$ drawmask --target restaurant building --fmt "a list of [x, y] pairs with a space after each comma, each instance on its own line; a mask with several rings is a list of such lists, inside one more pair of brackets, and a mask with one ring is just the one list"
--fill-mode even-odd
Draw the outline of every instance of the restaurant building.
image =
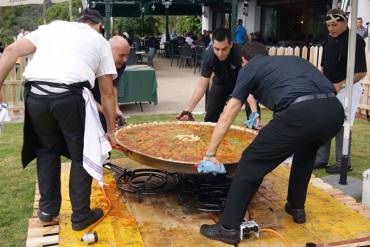
[[[262, 36], [263, 41], [267, 44], [282, 45], [305, 45], [319, 43], [326, 34], [325, 19], [326, 12], [330, 9], [341, 5], [341, 3], [335, 0], [250, 0], [248, 1], [238, 1], [237, 6], [237, 19], [242, 19], [244, 25], [249, 33], [260, 31]], [[209, 4], [204, 4], [202, 18], [202, 30], [211, 30], [221, 26], [232, 28], [231, 23], [231, 16], [232, 2], [226, 2], [218, 3], [214, 2]], [[359, 0], [358, 16], [361, 16], [364, 20], [364, 25], [370, 21], [370, 0]]]

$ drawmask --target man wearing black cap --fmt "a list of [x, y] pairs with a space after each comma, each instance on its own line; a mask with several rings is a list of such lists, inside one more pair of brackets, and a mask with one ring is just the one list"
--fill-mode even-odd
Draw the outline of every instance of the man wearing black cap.
[[[346, 92], [345, 86], [347, 67], [348, 41], [349, 32], [347, 18], [343, 10], [339, 9], [332, 9], [328, 11], [326, 19], [326, 24], [329, 32], [329, 36], [323, 47], [323, 54], [321, 64], [323, 74], [335, 85], [338, 96], [344, 106], [344, 100]], [[355, 112], [363, 90], [361, 84], [357, 83], [366, 75], [367, 67], [366, 67], [365, 44], [364, 40], [357, 33], [356, 38], [355, 65], [353, 82], [355, 83], [353, 86], [352, 111]], [[336, 161], [333, 165], [328, 166], [331, 142], [330, 141], [324, 145], [318, 150], [314, 168], [326, 167], [326, 171], [329, 173], [340, 173], [341, 165], [341, 158], [343, 142], [343, 127], [336, 136]], [[348, 169], [351, 169], [351, 160], [350, 156], [351, 152], [351, 145], [349, 145], [349, 154]], [[355, 113], [351, 120], [353, 125]]]
[[[70, 173], [69, 190], [73, 213], [71, 217], [73, 230], [82, 230], [95, 222], [104, 215], [100, 208], [90, 209], [90, 199], [92, 178], [83, 167], [83, 156], [85, 113], [85, 102], [82, 96], [83, 91], [94, 86], [95, 79], [97, 77], [102, 96], [102, 106], [108, 126], [108, 138], [111, 143], [115, 143], [114, 137], [115, 103], [112, 81], [116, 76], [116, 71], [111, 50], [109, 44], [100, 33], [102, 29], [102, 16], [95, 10], [85, 9], [77, 22], [55, 21], [47, 25], [43, 25], [22, 39], [18, 40], [6, 48], [0, 60], [0, 86], [2, 86], [4, 79], [14, 65], [17, 57], [25, 56], [33, 53], [33, 58], [26, 68], [24, 75], [26, 79], [25, 90], [25, 109], [24, 140], [22, 154], [22, 162], [24, 167], [37, 157], [37, 172], [40, 197], [38, 216], [41, 221], [48, 222], [58, 215], [61, 205], [60, 179], [61, 167], [60, 155], [64, 155], [69, 157], [72, 161]], [[104, 141], [108, 141], [104, 136]]]
[[240, 227], [249, 204], [265, 176], [274, 169], [287, 158], [294, 154], [290, 174], [287, 201], [285, 208], [286, 212], [291, 215], [296, 223], [305, 223], [306, 217], [304, 209], [308, 185], [313, 168], [316, 151], [324, 143], [335, 135], [339, 131], [344, 120], [344, 111], [342, 105], [335, 96], [334, 86], [311, 64], [302, 58], [291, 56], [280, 56], [268, 57], [264, 46], [258, 43], [250, 43], [242, 53], [245, 66], [240, 70], [236, 84], [230, 99], [215, 128], [204, 159], [218, 164], [217, 149], [230, 126], [239, 112], [248, 95], [252, 94], [258, 101], [274, 112], [274, 118], [264, 127], [260, 131], [253, 141], [244, 151], [240, 160], [228, 194], [226, 205], [219, 222], [213, 225], [202, 225], [200, 229], [201, 234], [211, 239], [218, 240], [231, 244], [237, 244], [240, 240]]

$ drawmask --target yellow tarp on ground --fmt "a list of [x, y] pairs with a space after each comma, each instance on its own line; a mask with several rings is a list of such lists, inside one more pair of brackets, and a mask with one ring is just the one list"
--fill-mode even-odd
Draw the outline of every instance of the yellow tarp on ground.
[[[178, 204], [175, 196], [164, 195], [145, 197], [143, 202], [136, 200], [130, 195], [123, 197], [116, 187], [111, 174], [105, 177], [105, 181], [108, 185], [108, 195], [113, 203], [113, 211], [96, 229], [100, 241], [95, 246], [122, 246], [126, 247], [147, 246], [153, 246], [163, 247], [165, 242], [168, 247], [227, 246], [220, 242], [210, 241], [199, 234], [199, 225], [206, 223], [213, 223], [206, 213], [191, 211]], [[285, 237], [292, 246], [304, 246], [308, 241], [318, 244], [366, 237], [370, 237], [370, 220], [344, 205], [331, 196], [310, 185], [306, 205], [307, 223], [300, 225], [294, 223], [291, 216], [285, 213], [283, 209], [285, 203], [289, 171], [285, 166], [281, 166], [265, 178], [271, 185], [274, 196], [265, 198], [274, 208], [276, 217], [278, 221], [278, 226], [273, 228]], [[62, 179], [63, 201], [60, 217], [60, 237], [59, 246], [86, 246], [80, 240], [85, 231], [77, 232], [72, 231], [70, 221], [71, 207], [68, 195], [68, 166], [62, 172]], [[262, 233], [259, 239], [253, 237], [242, 241], [239, 246], [283, 246], [282, 242], [275, 236], [269, 233]], [[92, 207], [101, 207], [106, 210], [107, 205], [99, 187], [94, 183], [92, 195]], [[141, 166], [127, 159], [121, 159], [113, 163], [119, 163], [125, 167], [137, 168]]]

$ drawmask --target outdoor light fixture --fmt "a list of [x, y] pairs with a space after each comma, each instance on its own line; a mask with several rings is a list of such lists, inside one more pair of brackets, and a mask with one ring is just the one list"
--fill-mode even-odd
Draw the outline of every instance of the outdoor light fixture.
[[164, 8], [170, 8], [168, 7], [172, 4], [172, 0], [162, 0], [162, 4], [166, 7]]
[[151, 7], [152, 11], [155, 11], [155, 8], [154, 1]]
[[145, 8], [143, 6], [141, 9], [142, 14], [143, 13], [145, 12]]
[[244, 1], [243, 12], [244, 15], [247, 16], [248, 16], [248, 1]]

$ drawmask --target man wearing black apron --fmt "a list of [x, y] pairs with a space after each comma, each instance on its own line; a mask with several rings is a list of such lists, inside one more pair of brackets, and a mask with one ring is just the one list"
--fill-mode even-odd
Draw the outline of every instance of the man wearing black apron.
[[37, 157], [37, 172], [40, 195], [39, 210], [38, 215], [40, 220], [46, 222], [52, 221], [54, 217], [58, 216], [61, 205], [61, 196], [60, 181], [61, 165], [60, 156], [64, 155], [70, 158], [72, 162], [70, 173], [69, 190], [73, 213], [71, 217], [73, 230], [82, 230], [95, 222], [104, 215], [100, 208], [90, 209], [90, 199], [92, 178], [82, 166], [83, 154], [85, 115], [85, 102], [82, 96], [83, 87], [92, 88], [96, 77], [98, 79], [102, 97], [102, 107], [107, 120], [109, 141], [114, 144], [114, 134], [115, 104], [112, 81], [116, 74], [112, 53], [109, 44], [100, 33], [102, 26], [102, 17], [97, 11], [90, 9], [85, 9], [77, 22], [55, 21], [47, 25], [43, 25], [25, 37], [8, 46], [0, 60], [0, 87], [18, 57], [33, 54], [33, 58], [26, 68], [24, 75], [26, 79], [25, 90], [25, 109], [24, 140], [22, 154], [22, 162], [24, 167]]
[[[196, 88], [194, 90], [190, 100], [185, 109], [175, 117], [179, 120], [192, 120], [192, 115], [191, 113], [204, 95], [208, 88], [211, 75], [214, 73], [214, 77], [206, 102], [206, 115], [204, 121], [209, 122], [217, 122], [219, 117], [222, 112], [227, 101], [234, 88], [235, 84], [241, 64], [241, 56], [240, 54], [241, 46], [233, 43], [231, 37], [231, 33], [229, 29], [219, 28], [214, 30], [212, 37], [212, 46], [207, 49], [204, 55], [202, 63], [201, 76]], [[257, 111], [257, 109], [252, 109], [253, 113]], [[252, 100], [250, 97], [248, 100]]]
[[251, 43], [243, 53], [245, 67], [241, 69], [232, 96], [218, 122], [205, 155], [204, 159], [215, 163], [219, 163], [216, 157], [217, 148], [249, 94], [253, 95], [258, 101], [274, 112], [274, 118], [264, 127], [260, 131], [251, 144], [243, 152], [230, 188], [225, 208], [219, 222], [213, 225], [201, 225], [200, 233], [211, 239], [218, 240], [231, 244], [237, 244], [240, 240], [240, 226], [244, 218], [246, 209], [263, 180], [264, 176], [274, 169], [287, 158], [294, 154], [290, 174], [287, 201], [285, 208], [286, 212], [292, 216], [295, 222], [301, 224], [306, 222], [305, 205], [308, 185], [313, 168], [317, 149], [324, 143], [332, 138], [340, 129], [344, 121], [344, 110], [340, 102], [335, 96], [335, 89], [331, 82], [327, 79], [311, 64], [307, 61], [298, 57], [290, 56], [280, 56], [268, 57], [263, 44]]

